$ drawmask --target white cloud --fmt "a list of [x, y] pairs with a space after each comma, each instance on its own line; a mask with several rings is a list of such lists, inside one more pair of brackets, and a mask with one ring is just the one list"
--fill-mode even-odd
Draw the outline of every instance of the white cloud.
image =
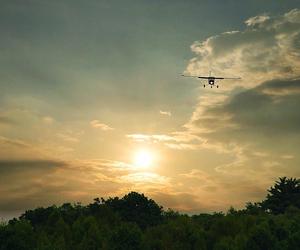
[[115, 128], [110, 127], [109, 125], [102, 123], [98, 120], [92, 120], [90, 123], [90, 124], [93, 128], [97, 128], [102, 130], [105, 131], [113, 130]]
[[156, 142], [161, 141], [171, 141], [175, 139], [171, 136], [162, 134], [151, 135], [145, 134], [130, 134], [125, 136], [136, 141], [141, 141], [139, 142], [146, 141], [152, 141]]
[[165, 146], [171, 149], [182, 150], [194, 150], [200, 148], [205, 141], [203, 141], [200, 137], [184, 132], [173, 132], [168, 135], [162, 134], [156, 134], [158, 135], [152, 134], [130, 134], [125, 136], [137, 142], [158, 143], [160, 143]]
[[54, 118], [49, 116], [44, 116], [42, 119], [42, 121], [46, 124], [52, 124], [54, 122]]
[[284, 159], [290, 159], [288, 160], [293, 159], [296, 157], [293, 155], [282, 155], [281, 158]]
[[242, 77], [242, 81], [223, 81], [220, 88], [229, 90], [238, 85], [250, 88], [255, 86], [264, 81], [275, 79], [290, 78], [294, 78], [300, 75], [300, 49], [299, 45], [300, 41], [300, 9], [295, 9], [285, 14], [274, 17], [266, 15], [262, 15], [250, 18], [246, 21], [247, 27], [242, 31], [227, 32], [207, 38], [205, 41], [197, 41], [191, 47], [192, 51], [198, 56], [191, 60], [185, 72], [192, 75], [199, 74], [206, 74], [212, 68], [214, 75], [221, 75], [226, 77], [233, 76], [238, 76]]
[[263, 15], [252, 17], [245, 21], [245, 23], [249, 26], [253, 26], [265, 23], [266, 21], [270, 19], [270, 17], [266, 14]]
[[2, 144], [6, 144], [17, 147], [24, 148], [31, 147], [31, 145], [24, 141], [17, 139], [13, 139], [1, 136], [0, 137], [0, 145]]
[[162, 115], [171, 117], [172, 115], [170, 111], [164, 111], [160, 110], [159, 113]]
[[62, 133], [58, 133], [57, 136], [58, 137], [67, 142], [75, 142], [73, 143], [79, 142], [79, 139], [69, 134]]

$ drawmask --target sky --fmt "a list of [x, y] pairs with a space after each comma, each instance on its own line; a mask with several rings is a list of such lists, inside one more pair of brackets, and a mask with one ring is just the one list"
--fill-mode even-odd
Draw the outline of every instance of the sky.
[[[138, 0], [112, 1], [1, 0], [0, 14], [0, 217], [6, 219], [18, 215], [28, 209], [67, 202], [80, 202], [87, 204], [97, 197], [122, 196], [131, 191], [142, 192], [165, 207], [192, 214], [204, 212], [225, 211], [230, 207], [243, 208], [246, 202], [262, 201], [273, 182], [280, 176], [300, 177], [299, 159], [300, 135], [300, 11], [298, 0], [274, 1], [201, 0], [195, 1], [154, 1]], [[182, 73], [189, 75], [207, 75], [211, 71], [214, 76], [241, 77], [241, 80], [230, 80], [219, 82], [220, 88], [203, 88], [204, 82], [194, 78], [181, 77]]]

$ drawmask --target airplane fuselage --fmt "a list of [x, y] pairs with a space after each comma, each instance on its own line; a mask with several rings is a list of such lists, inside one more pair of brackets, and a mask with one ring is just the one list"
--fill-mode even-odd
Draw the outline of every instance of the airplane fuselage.
[[[211, 89], [214, 85], [215, 87], [215, 83], [216, 77], [213, 77], [209, 76], [208, 78], [207, 76], [208, 85], [212, 86], [211, 87]], [[218, 87], [220, 86], [216, 85], [217, 89]], [[205, 83], [204, 86], [205, 88]]]
[[214, 85], [215, 81], [215, 78], [213, 77], [208, 77], [208, 84], [210, 85]]

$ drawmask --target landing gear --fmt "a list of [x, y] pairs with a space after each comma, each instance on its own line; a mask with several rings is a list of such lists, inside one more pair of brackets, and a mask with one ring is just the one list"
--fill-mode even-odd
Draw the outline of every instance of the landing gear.
[[213, 87], [212, 85], [211, 88]]
[[204, 87], [205, 89], [205, 85], [204, 83]]
[[216, 87], [219, 88], [218, 84]]

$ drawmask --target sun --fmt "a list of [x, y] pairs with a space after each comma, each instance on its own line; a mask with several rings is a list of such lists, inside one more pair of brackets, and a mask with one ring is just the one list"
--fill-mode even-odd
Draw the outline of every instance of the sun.
[[140, 150], [136, 152], [134, 156], [134, 165], [137, 167], [146, 168], [150, 166], [153, 162], [154, 157], [152, 152], [151, 152], [147, 150]]

